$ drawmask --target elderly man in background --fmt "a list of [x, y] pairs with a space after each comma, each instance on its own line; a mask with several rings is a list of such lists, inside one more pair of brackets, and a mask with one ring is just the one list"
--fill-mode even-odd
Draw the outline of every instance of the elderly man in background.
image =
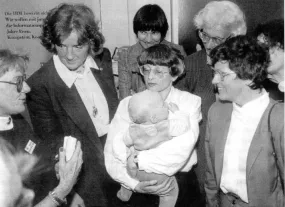
[[270, 64], [268, 68], [267, 67], [268, 77], [264, 83], [264, 88], [268, 91], [271, 98], [277, 100], [284, 102], [284, 19], [276, 19], [270, 21], [263, 24], [258, 25], [255, 31], [255, 35], [257, 39], [261, 44], [266, 46], [269, 50], [270, 58]]
[[227, 39], [234, 36], [247, 33], [247, 28], [243, 11], [234, 3], [230, 1], [211, 1], [202, 9], [198, 12], [194, 19], [194, 23], [198, 31], [199, 36], [203, 44], [205, 49], [197, 52], [185, 58], [185, 70], [186, 74], [185, 77], [178, 81], [176, 87], [182, 90], [185, 90], [201, 97], [202, 101], [202, 112], [203, 120], [200, 126], [200, 134], [197, 146], [198, 158], [198, 164], [195, 170], [200, 184], [200, 189], [203, 191], [205, 168], [205, 155], [204, 144], [207, 115], [209, 108], [216, 99], [213, 86], [211, 83], [212, 75], [211, 67], [209, 66], [210, 62], [209, 54], [212, 49], [223, 42]]

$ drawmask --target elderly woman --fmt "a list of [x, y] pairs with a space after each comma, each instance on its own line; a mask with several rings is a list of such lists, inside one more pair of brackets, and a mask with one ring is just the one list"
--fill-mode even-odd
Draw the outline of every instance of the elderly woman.
[[[175, 89], [172, 85], [175, 80], [182, 74], [184, 67], [181, 63], [182, 61], [176, 53], [169, 47], [163, 44], [158, 44], [148, 48], [139, 56], [138, 61], [140, 67], [140, 71], [144, 78], [146, 86], [149, 90], [159, 92], [165, 102], [177, 104], [178, 108], [189, 115], [190, 120], [191, 129], [184, 134], [161, 144], [155, 148], [140, 152], [137, 157], [138, 169], [147, 172], [153, 172], [159, 174], [165, 174], [169, 176], [174, 174], [183, 176], [183, 172], [188, 172], [197, 161], [196, 153], [194, 147], [198, 137], [199, 131], [198, 123], [201, 119], [201, 111], [200, 113], [201, 100], [198, 96]], [[129, 176], [126, 169], [125, 164], [114, 157], [112, 145], [114, 139], [120, 139], [128, 133], [128, 128], [131, 122], [128, 112], [128, 105], [131, 95], [121, 101], [114, 118], [111, 123], [104, 151], [105, 155], [105, 165], [110, 176], [125, 187], [139, 193], [155, 194], [162, 196], [169, 192], [169, 186], [172, 180], [168, 179], [161, 184], [157, 185], [155, 180], [141, 182]], [[186, 194], [188, 198], [192, 196], [185, 192], [184, 186], [179, 186], [179, 191]], [[122, 143], [122, 153], [127, 153], [124, 143]], [[186, 201], [176, 205], [178, 206], [182, 205], [191, 206]], [[179, 184], [186, 183], [186, 180], [181, 179]], [[144, 204], [149, 207], [152, 204]], [[194, 186], [186, 186], [190, 188]], [[180, 202], [178, 197], [178, 203]]]
[[40, 136], [42, 142], [47, 146], [49, 155], [52, 159], [57, 154], [59, 147], [61, 147], [65, 136], [72, 136], [81, 142], [83, 154], [84, 163], [76, 185], [74, 190], [79, 194], [86, 206], [108, 206], [111, 201], [107, 198], [112, 190], [115, 194], [115, 189], [112, 184], [116, 184], [108, 175], [105, 168], [104, 161], [103, 148], [110, 123], [117, 108], [118, 104], [118, 98], [113, 79], [111, 58], [109, 50], [101, 47], [105, 40], [95, 20], [94, 14], [90, 8], [82, 4], [61, 4], [50, 10], [45, 18], [41, 38], [42, 44], [47, 50], [53, 54], [52, 58], [46, 63], [28, 79], [28, 83], [31, 87], [27, 102], [35, 132]]
[[263, 24], [258, 25], [255, 31], [255, 35], [259, 42], [269, 48], [270, 58], [270, 64], [267, 69], [268, 77], [263, 84], [266, 90], [268, 91], [271, 98], [284, 102], [284, 19], [275, 19]]
[[267, 75], [266, 70], [269, 63], [269, 55], [265, 49], [258, 45], [257, 41], [245, 36], [238, 36], [228, 40], [213, 50], [211, 54], [214, 78], [212, 82], [217, 89], [217, 96], [221, 101], [214, 103], [211, 107], [209, 111], [205, 144], [207, 165], [205, 187], [207, 198], [207, 206], [217, 206], [224, 207], [235, 206], [282, 207], [284, 203], [284, 166], [284, 104], [273, 101], [261, 84]]
[[158, 5], [154, 4], [149, 4], [140, 8], [135, 15], [133, 21], [133, 30], [137, 37], [138, 41], [137, 43], [131, 46], [127, 50], [123, 50], [119, 55], [118, 65], [119, 81], [119, 92], [120, 100], [134, 93], [142, 91], [146, 88], [145, 84], [141, 75], [138, 67], [137, 58], [141, 53], [145, 49], [156, 44], [165, 44], [169, 46], [177, 49], [181, 52], [183, 56], [187, 56], [183, 48], [183, 47], [167, 41], [165, 38], [169, 26], [164, 12]]
[[[185, 58], [185, 69], [186, 73], [185, 77], [178, 81], [176, 87], [181, 90], [185, 90], [201, 97], [202, 101], [202, 112], [203, 120], [200, 126], [200, 131], [199, 140], [197, 146], [198, 164], [195, 170], [198, 177], [201, 191], [204, 192], [205, 158], [205, 153], [204, 144], [206, 128], [206, 123], [208, 111], [211, 105], [216, 101], [216, 97], [214, 93], [214, 88], [211, 83], [212, 77], [209, 54], [212, 49], [224, 42], [227, 38], [242, 34], [246, 34], [247, 28], [244, 14], [237, 4], [230, 1], [211, 1], [197, 13], [193, 21], [195, 26], [198, 31], [198, 34], [203, 44], [205, 49], [197, 52]], [[204, 199], [204, 193], [203, 194]]]
[[[18, 152], [22, 151], [28, 153], [22, 156], [27, 158], [27, 163], [18, 163], [22, 169], [18, 169], [18, 171], [25, 170], [25, 164], [31, 165], [34, 159], [28, 156], [29, 154], [44, 157], [42, 150], [43, 149], [39, 140], [33, 132], [27, 121], [20, 115], [25, 109], [26, 94], [30, 91], [30, 88], [25, 81], [25, 71], [27, 67], [28, 56], [20, 55], [4, 49], [5, 50], [0, 50], [0, 132], [1, 140], [5, 140]], [[82, 160], [79, 154], [75, 155], [72, 161], [68, 162], [65, 162], [64, 152], [61, 149], [60, 153], [61, 157], [59, 165], [59, 174], [60, 182], [58, 186], [51, 191], [48, 197], [49, 185], [49, 178], [54, 172], [47, 169], [32, 173], [30, 181], [26, 184], [36, 192], [35, 204], [46, 196], [46, 198], [42, 201], [41, 206], [46, 207], [52, 207], [56, 205], [53, 199], [56, 199], [63, 202], [64, 199], [70, 192], [77, 179], [77, 176], [80, 171]], [[37, 168], [43, 168], [54, 167], [49, 164], [46, 159], [41, 159], [36, 167]], [[0, 173], [1, 180], [18, 184], [17, 177], [13, 177], [10, 179], [4, 176], [4, 173]], [[12, 199], [12, 195], [16, 196], [16, 191], [12, 189], [9, 194], [0, 193], [0, 194]], [[3, 186], [1, 181], [0, 186], [5, 187], [18, 187], [11, 184]], [[77, 147], [78, 153], [81, 152], [80, 142]], [[15, 170], [9, 171], [12, 175]], [[0, 202], [0, 206], [4, 206], [4, 204]]]

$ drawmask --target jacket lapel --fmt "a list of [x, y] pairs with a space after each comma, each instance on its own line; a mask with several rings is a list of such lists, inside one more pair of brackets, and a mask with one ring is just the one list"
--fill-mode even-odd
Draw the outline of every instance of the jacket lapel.
[[[118, 105], [118, 100], [117, 93], [114, 89], [113, 82], [113, 76], [107, 76], [105, 71], [104, 70], [107, 70], [106, 65], [105, 67], [104, 62], [100, 61], [98, 58], [94, 58], [95, 61], [98, 67], [101, 68], [100, 70], [94, 69], [95, 68], [90, 68], [104, 95], [106, 99], [109, 111], [109, 121], [111, 122], [112, 119], [114, 115]], [[102, 70], [102, 67], [103, 68], [105, 69]]]
[[[55, 78], [56, 89], [56, 96], [63, 109], [64, 109], [70, 118], [80, 130], [80, 131], [88, 137], [94, 144], [98, 149], [99, 151], [103, 153], [103, 149], [97, 133], [92, 121], [78, 92], [74, 84], [71, 88], [68, 88], [65, 84], [57, 74]], [[70, 132], [71, 134], [74, 132]]]
[[268, 137], [267, 132], [268, 134], [268, 128], [263, 126], [268, 126], [268, 115], [269, 111], [273, 104], [272, 101], [271, 101], [264, 112], [258, 125], [255, 133], [250, 146], [247, 161], [247, 169], [246, 167], [247, 175], [247, 179], [251, 171], [252, 167], [260, 152], [262, 151], [263, 147], [262, 147], [264, 143], [262, 141], [262, 136], [264, 136]]
[[[223, 163], [225, 146], [229, 129], [231, 120], [232, 108], [232, 103], [224, 108], [224, 113], [225, 118], [219, 121], [218, 121], [217, 125], [220, 126], [220, 133], [221, 139], [216, 140], [215, 147], [215, 167], [217, 179], [217, 184], [220, 185], [221, 176], [223, 167]], [[221, 118], [223, 116], [222, 114]]]

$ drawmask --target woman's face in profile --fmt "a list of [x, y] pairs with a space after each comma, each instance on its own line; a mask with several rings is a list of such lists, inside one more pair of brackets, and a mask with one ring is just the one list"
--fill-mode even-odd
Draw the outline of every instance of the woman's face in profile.
[[25, 109], [26, 95], [30, 90], [30, 88], [25, 81], [25, 77], [24, 72], [15, 68], [10, 68], [0, 79], [0, 115], [5, 116], [9, 116], [9, 115], [22, 113]]
[[74, 71], [81, 67], [84, 63], [89, 53], [89, 45], [87, 44], [82, 45], [78, 45], [78, 35], [76, 31], [72, 31], [68, 37], [64, 40], [62, 41], [61, 45], [56, 45], [57, 54], [62, 63], [66, 66], [69, 70]]
[[140, 44], [141, 44], [144, 49], [145, 47], [145, 49], [161, 42], [161, 33], [156, 31], [139, 31], [137, 35], [138, 40]]

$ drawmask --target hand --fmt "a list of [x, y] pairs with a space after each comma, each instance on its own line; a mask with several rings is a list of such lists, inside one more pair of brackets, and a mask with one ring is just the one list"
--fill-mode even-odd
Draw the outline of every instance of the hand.
[[60, 181], [58, 186], [55, 190], [57, 195], [61, 196], [63, 198], [70, 193], [70, 192], [77, 181], [77, 178], [80, 172], [82, 165], [83, 162], [82, 157], [81, 142], [77, 141], [75, 150], [70, 160], [68, 161], [67, 162], [65, 157], [66, 153], [63, 147], [59, 149], [59, 154], [58, 173]]
[[175, 177], [170, 177], [164, 181], [160, 184], [159, 183], [158, 185], [156, 180], [148, 181], [143, 181], [137, 184], [137, 185], [134, 190], [135, 192], [147, 194], [152, 194], [162, 196], [167, 196], [172, 189], [173, 191], [174, 185], [172, 185], [172, 182], [174, 182]]
[[137, 157], [137, 153], [134, 148], [135, 147], [131, 147], [129, 151], [129, 154], [127, 160], [127, 166], [126, 166], [128, 174], [132, 177], [136, 177], [136, 175], [138, 170], [137, 163], [136, 165], [137, 161], [136, 155]]

